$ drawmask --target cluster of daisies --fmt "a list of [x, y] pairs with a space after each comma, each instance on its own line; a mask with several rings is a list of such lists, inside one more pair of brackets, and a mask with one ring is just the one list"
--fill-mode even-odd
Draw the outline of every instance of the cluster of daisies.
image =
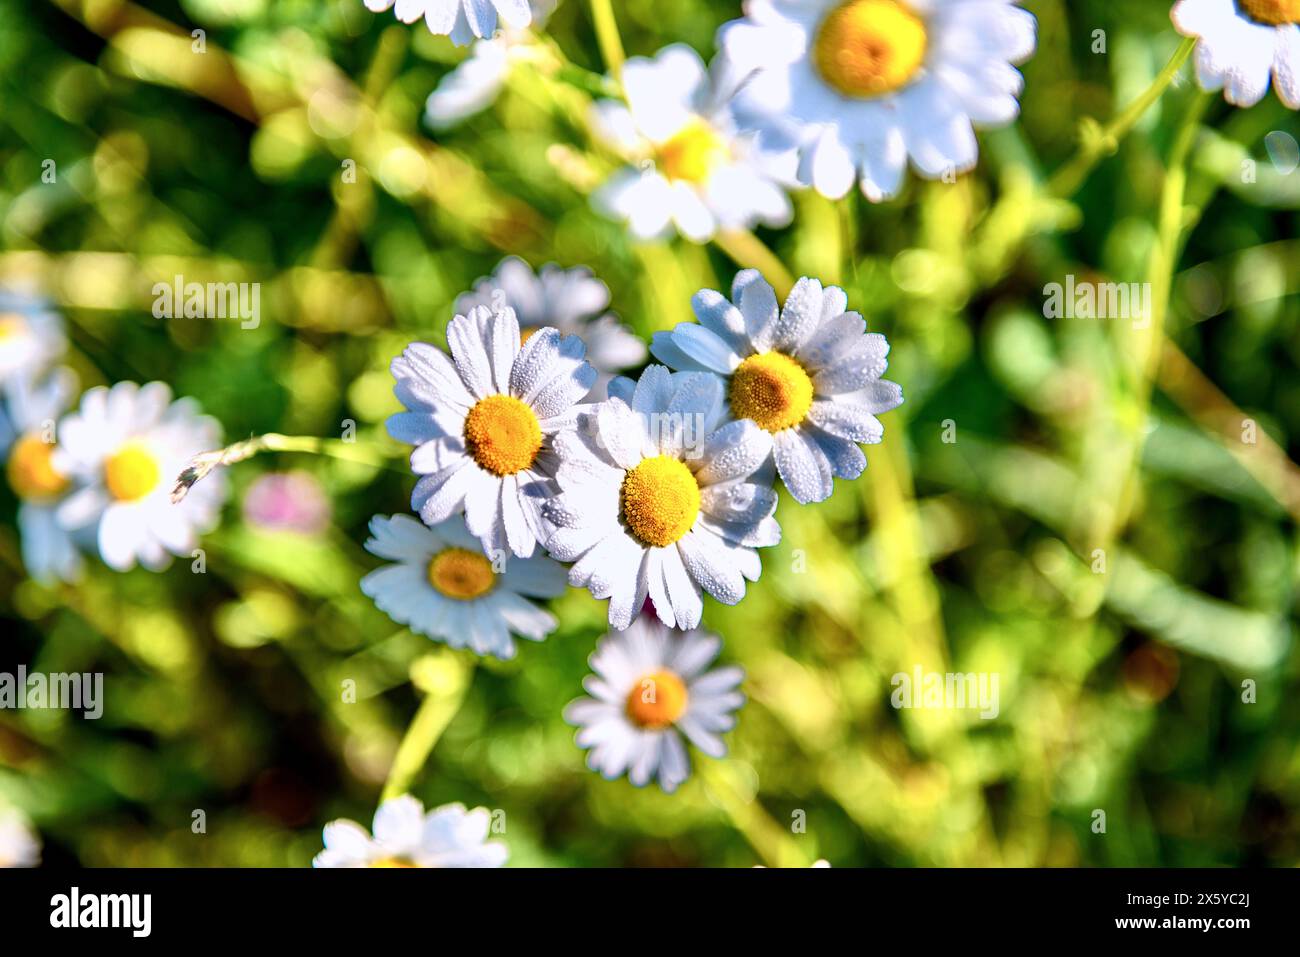
[[154, 571], [167, 567], [174, 556], [191, 557], [201, 534], [215, 525], [226, 492], [221, 477], [178, 506], [168, 500], [173, 480], [192, 455], [221, 443], [217, 421], [202, 415], [193, 399], [174, 400], [169, 385], [155, 381], [142, 386], [129, 382], [91, 388], [78, 397], [77, 375], [60, 362], [67, 345], [60, 318], [38, 299], [20, 292], [0, 290], [0, 454], [4, 457], [7, 481], [19, 503], [17, 515], [23, 563], [31, 577], [42, 582], [76, 581], [83, 571], [83, 553], [97, 553], [110, 568], [123, 572], [139, 564]]
[[[721, 757], [743, 699], [740, 667], [712, 667], [722, 647], [718, 637], [699, 629], [705, 595], [735, 605], [762, 572], [758, 549], [778, 543], [776, 481], [799, 503], [821, 502], [833, 492], [833, 480], [859, 477], [867, 462], [859, 445], [882, 441], [881, 415], [902, 403], [901, 388], [883, 379], [889, 344], [849, 308], [844, 291], [804, 277], [781, 305], [771, 285], [752, 269], [737, 274], [729, 295], [704, 289], [692, 299], [696, 320], [655, 335], [649, 350], [656, 360], [634, 379], [618, 373], [645, 360], [645, 347], [605, 311], [609, 291], [585, 269], [544, 268], [539, 276], [514, 258], [460, 299], [447, 329], [448, 350], [413, 342], [391, 365], [403, 409], [387, 421], [390, 435], [414, 447], [412, 510], [418, 515], [375, 516], [366, 548], [389, 563], [364, 577], [360, 587], [389, 615], [418, 633], [482, 655], [512, 658], [517, 637], [541, 641], [557, 626], [553, 616], [533, 602], [580, 585], [607, 602], [610, 630], [592, 653], [583, 696], [564, 710], [593, 771], [672, 792], [691, 774], [687, 742], [709, 757]], [[428, 812], [409, 797], [380, 806], [372, 836], [350, 820], [329, 825], [317, 866], [412, 866], [453, 859], [474, 867], [501, 863], [505, 850], [487, 841], [487, 812], [450, 805]]]
[[596, 648], [584, 697], [566, 711], [594, 770], [672, 791], [688, 777], [690, 765], [683, 737], [708, 756], [726, 753], [722, 738], [742, 700], [738, 667], [709, 668], [721, 649], [717, 637], [698, 630], [706, 596], [735, 605], [762, 572], [758, 549], [779, 543], [776, 481], [800, 504], [830, 497], [835, 478], [856, 479], [867, 465], [860, 445], [882, 441], [881, 415], [902, 403], [901, 388], [883, 379], [889, 344], [849, 308], [843, 290], [800, 279], [782, 306], [772, 287], [753, 269], [738, 273], [729, 295], [703, 289], [692, 300], [697, 320], [655, 335], [649, 351], [656, 360], [634, 379], [617, 373], [646, 360], [645, 346], [606, 312], [609, 291], [585, 269], [544, 268], [539, 275], [512, 258], [461, 299], [447, 329], [448, 350], [413, 342], [392, 362], [396, 395], [405, 409], [387, 420], [391, 436], [413, 446], [413, 515], [375, 516], [366, 548], [389, 563], [365, 576], [360, 587], [393, 619], [430, 638], [506, 660], [516, 654], [515, 638], [543, 641], [558, 622], [537, 603], [575, 585], [606, 601], [611, 631]]

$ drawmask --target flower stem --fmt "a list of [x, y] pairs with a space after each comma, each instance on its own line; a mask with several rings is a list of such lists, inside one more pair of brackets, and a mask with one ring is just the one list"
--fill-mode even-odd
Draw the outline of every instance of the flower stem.
[[1132, 129], [1146, 112], [1163, 94], [1181, 70], [1195, 46], [1196, 38], [1184, 38], [1169, 62], [1157, 76], [1151, 86], [1106, 126], [1099, 128], [1093, 120], [1084, 127], [1084, 141], [1078, 154], [1054, 175], [1048, 185], [1049, 194], [1059, 198], [1071, 197], [1082, 185], [1098, 162], [1117, 151], [1119, 143]]
[[1200, 129], [1200, 121], [1210, 100], [1209, 94], [1199, 93], [1189, 106], [1173, 143], [1161, 193], [1157, 222], [1157, 240], [1148, 264], [1147, 279], [1151, 289], [1151, 314], [1141, 325], [1135, 325], [1132, 336], [1124, 346], [1130, 390], [1129, 407], [1119, 412], [1116, 417], [1129, 424], [1112, 477], [1115, 486], [1107, 500], [1117, 503], [1114, 509], [1099, 510], [1090, 539], [1094, 547], [1108, 548], [1129, 522], [1138, 489], [1138, 467], [1145, 442], [1155, 379], [1158, 375], [1174, 273], [1188, 222], [1186, 203], [1187, 163]]
[[196, 483], [216, 469], [247, 460], [264, 451], [291, 452], [321, 455], [337, 459], [383, 468], [401, 470], [393, 461], [394, 456], [373, 445], [359, 445], [351, 441], [310, 436], [290, 436], [277, 433], [267, 433], [231, 444], [221, 449], [202, 453], [192, 458], [178, 478], [171, 494], [172, 503], [179, 503]]
[[602, 56], [609, 72], [620, 82], [625, 55], [611, 0], [589, 0], [592, 18]]
[[739, 230], [718, 231], [714, 238], [715, 245], [742, 268], [756, 268], [774, 288], [779, 300], [784, 300], [794, 285], [794, 278], [779, 257], [756, 236], [752, 232]]
[[445, 730], [464, 702], [473, 674], [473, 663], [449, 652], [422, 657], [412, 666], [412, 680], [426, 695], [407, 729], [398, 749], [381, 795], [380, 803], [407, 793]]
[[726, 814], [734, 827], [747, 841], [769, 867], [807, 867], [811, 862], [811, 856], [803, 852], [791, 834], [767, 814], [761, 803], [745, 788], [744, 777], [729, 761], [701, 761], [700, 777], [708, 795]]

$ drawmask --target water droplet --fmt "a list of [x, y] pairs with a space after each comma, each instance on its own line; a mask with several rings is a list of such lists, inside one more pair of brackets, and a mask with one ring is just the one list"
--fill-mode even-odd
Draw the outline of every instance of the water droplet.
[[1274, 130], [1265, 136], [1265, 144], [1267, 152], [1276, 170], [1282, 175], [1289, 175], [1300, 166], [1300, 147], [1295, 138], [1286, 132]]

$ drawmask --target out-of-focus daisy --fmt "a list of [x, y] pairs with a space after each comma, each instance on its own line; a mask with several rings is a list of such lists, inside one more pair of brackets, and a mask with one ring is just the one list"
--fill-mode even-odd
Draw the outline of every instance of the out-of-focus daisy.
[[727, 104], [734, 87], [726, 63], [720, 58], [709, 72], [697, 53], [686, 45], [670, 45], [652, 59], [632, 58], [625, 65], [622, 76], [627, 105], [607, 100], [596, 105], [595, 128], [633, 164], [618, 171], [592, 198], [597, 208], [627, 223], [634, 236], [644, 240], [668, 235], [674, 227], [688, 240], [707, 242], [719, 229], [746, 229], [760, 223], [777, 227], [787, 224], [793, 215], [790, 201], [778, 179], [779, 160], [758, 152], [752, 138], [740, 136]]
[[554, 327], [563, 335], [578, 335], [587, 346], [586, 358], [597, 371], [598, 377], [588, 400], [605, 399], [608, 381], [621, 370], [644, 363], [648, 352], [643, 341], [621, 324], [616, 316], [607, 311], [610, 299], [609, 288], [585, 267], [563, 269], [553, 264], [544, 265], [538, 274], [520, 258], [508, 257], [500, 263], [495, 273], [476, 282], [473, 291], [458, 298], [454, 307], [458, 314], [467, 314], [475, 306], [493, 306], [499, 293], [504, 299], [504, 304], [514, 309], [521, 328], [521, 336], [524, 341], [541, 327]]
[[268, 531], [288, 531], [306, 535], [318, 534], [325, 530], [331, 520], [331, 508], [329, 500], [319, 481], [310, 473], [302, 471], [263, 474], [253, 482], [244, 497], [243, 510], [245, 522]]
[[578, 336], [563, 337], [552, 327], [535, 332], [521, 345], [519, 325], [512, 308], [474, 307], [467, 316], [455, 316], [446, 328], [451, 357], [431, 345], [413, 342], [392, 364], [396, 396], [409, 411], [390, 416], [386, 425], [393, 438], [417, 446], [411, 456], [411, 468], [420, 477], [413, 492], [412, 507], [428, 525], [437, 525], [460, 512], [465, 514], [467, 527], [490, 556], [507, 548], [517, 556], [527, 558], [549, 533], [540, 513], [541, 502], [550, 493], [555, 460], [549, 444], [558, 431], [572, 427], [582, 407], [578, 404], [595, 383], [596, 371], [584, 360], [585, 346]]
[[1185, 36], [1199, 38], [1194, 55], [1198, 82], [1207, 91], [1223, 90], [1226, 101], [1241, 107], [1250, 107], [1262, 100], [1272, 82], [1279, 99], [1291, 110], [1300, 109], [1300, 0], [1181, 0], [1172, 7], [1171, 17], [1178, 32]]
[[76, 375], [67, 368], [57, 368], [40, 381], [23, 376], [4, 383], [4, 411], [0, 418], [0, 450], [6, 457], [6, 473], [10, 486], [20, 501], [17, 515], [24, 564], [30, 576], [37, 581], [48, 582], [58, 579], [73, 581], [80, 575], [82, 562], [72, 535], [57, 523], [57, 508], [71, 487], [70, 478], [55, 463], [57, 444], [57, 421], [71, 402], [77, 387]]
[[588, 695], [567, 705], [564, 720], [580, 728], [575, 738], [579, 748], [590, 749], [587, 765], [609, 780], [627, 773], [631, 783], [640, 788], [656, 778], [663, 791], [671, 793], [690, 775], [690, 761], [681, 735], [710, 757], [719, 758], [727, 753], [721, 734], [735, 727], [735, 712], [745, 701], [739, 689], [744, 670], [734, 666], [705, 671], [721, 649], [721, 640], [703, 631], [675, 632], [648, 616], [642, 616], [626, 630], [604, 636], [588, 660], [594, 673], [583, 680]]
[[756, 474], [771, 454], [771, 437], [749, 420], [723, 423], [724, 394], [720, 378], [711, 373], [672, 373], [662, 366], [650, 366], [635, 385], [623, 378], [611, 383], [611, 398], [580, 418], [577, 429], [561, 434], [555, 442], [560, 461], [556, 477], [562, 493], [546, 503], [543, 513], [558, 527], [545, 545], [555, 559], [575, 563], [569, 573], [570, 584], [587, 587], [595, 598], [609, 598], [608, 621], [616, 630], [628, 627], [649, 596], [658, 617], [668, 625], [691, 629], [701, 621], [703, 590], [725, 604], [736, 604], [745, 594], [745, 580], [757, 581], [762, 565], [754, 547], [776, 545], [781, 533], [773, 514], [777, 499], [766, 478]]
[[[469, 44], [473, 39], [493, 36], [498, 27], [498, 18], [508, 27], [519, 29], [528, 27], [532, 20], [528, 0], [395, 0], [395, 16], [404, 23], [411, 23], [423, 17], [431, 33], [449, 36], [454, 45], [463, 46]], [[364, 0], [366, 7], [373, 12], [382, 12], [394, 7], [394, 0]]]
[[543, 555], [508, 560], [500, 574], [483, 554], [479, 543], [467, 530], [460, 515], [430, 529], [406, 514], [391, 517], [375, 516], [370, 523], [371, 538], [365, 544], [367, 551], [394, 562], [369, 573], [361, 581], [361, 590], [395, 621], [409, 626], [415, 632], [459, 648], [468, 647], [477, 654], [509, 659], [517, 653], [511, 632], [534, 641], [541, 641], [558, 625], [554, 617], [527, 598], [554, 598], [566, 589], [565, 568]]
[[29, 868], [38, 866], [40, 862], [40, 840], [25, 816], [14, 807], [0, 806], [0, 868]]
[[61, 320], [58, 315], [50, 311], [41, 300], [12, 291], [0, 289], [0, 382], [6, 382], [16, 377], [37, 377], [62, 355], [66, 347]]
[[[469, 56], [445, 76], [427, 99], [426, 116], [433, 129], [446, 129], [487, 108], [495, 101], [506, 84], [513, 63], [527, 56], [532, 44], [532, 30], [506, 27], [495, 37], [474, 42]], [[556, 0], [530, 0], [533, 27], [539, 30], [556, 5]]]
[[173, 505], [169, 496], [173, 481], [195, 454], [220, 446], [220, 427], [214, 419], [201, 415], [195, 399], [183, 398], [173, 402], [171, 388], [161, 381], [141, 385], [121, 381], [110, 388], [96, 387], [85, 392], [79, 408], [61, 421], [54, 464], [72, 478], [75, 489], [57, 510], [59, 524], [73, 530], [94, 525], [100, 555], [108, 566], [123, 572], [138, 563], [154, 571], [167, 567], [173, 555], [189, 557], [197, 543], [197, 534], [215, 527], [226, 491], [224, 476], [216, 475], [196, 486], [182, 502]]
[[486, 807], [468, 811], [460, 804], [445, 805], [426, 813], [421, 802], [412, 796], [405, 795], [384, 802], [375, 813], [373, 824], [373, 837], [358, 823], [344, 819], [331, 822], [323, 830], [324, 849], [313, 860], [313, 867], [324, 868], [402, 867], [411, 868], [476, 868], [501, 867], [509, 853], [504, 843], [487, 841], [491, 821]]
[[827, 197], [840, 198], [858, 181], [864, 194], [875, 203], [893, 196], [900, 190], [909, 159], [924, 177], [937, 178], [973, 168], [979, 155], [973, 125], [1005, 125], [1018, 115], [1023, 78], [1013, 65], [1031, 57], [1036, 45], [1036, 19], [1012, 0], [747, 0], [744, 18], [723, 26], [718, 43], [749, 78], [737, 95], [736, 110], [744, 125], [760, 127], [770, 143], [795, 146], [800, 153], [799, 179]]
[[731, 417], [753, 421], [772, 436], [776, 468], [793, 497], [801, 503], [820, 501], [831, 495], [834, 477], [855, 479], [867, 465], [858, 443], [876, 444], [883, 439], [883, 426], [875, 416], [899, 406], [903, 400], [900, 386], [880, 378], [886, 369], [889, 345], [883, 335], [866, 333], [866, 323], [857, 312], [847, 312], [847, 295], [837, 287], [824, 288], [817, 279], [803, 278], [794, 287], [780, 311], [773, 288], [753, 269], [736, 275], [730, 301], [714, 290], [701, 290], [692, 300], [699, 323], [680, 323], [673, 331], [656, 333], [650, 350], [659, 359], [676, 370], [704, 370], [724, 376]]

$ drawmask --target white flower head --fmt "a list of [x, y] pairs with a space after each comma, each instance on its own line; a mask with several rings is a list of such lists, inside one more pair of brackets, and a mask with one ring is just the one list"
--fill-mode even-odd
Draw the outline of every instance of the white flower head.
[[0, 868], [31, 868], [39, 865], [41, 846], [39, 838], [24, 815], [14, 807], [0, 806]]
[[722, 758], [727, 752], [721, 735], [735, 727], [735, 712], [746, 700], [738, 688], [744, 677], [743, 669], [734, 666], [706, 670], [718, 654], [722, 643], [716, 636], [702, 631], [674, 632], [649, 616], [641, 616], [625, 631], [606, 634], [588, 660], [594, 673], [583, 680], [589, 696], [571, 702], [565, 709], [564, 720], [580, 728], [575, 740], [579, 747], [590, 750], [586, 763], [608, 780], [627, 774], [632, 784], [641, 787], [656, 779], [663, 791], [671, 793], [690, 776], [690, 762], [682, 735], [709, 757]]
[[1240, 107], [1250, 107], [1261, 101], [1266, 94], [1271, 80], [1278, 97], [1288, 109], [1300, 109], [1300, 0], [1179, 0], [1170, 12], [1177, 31], [1185, 36], [1198, 38], [1195, 54], [1196, 75], [1201, 88], [1211, 92], [1222, 90], [1226, 101]]
[[[475, 41], [468, 57], [443, 77], [426, 101], [426, 117], [431, 127], [437, 130], [447, 129], [491, 106], [506, 85], [512, 65], [519, 59], [527, 57], [533, 36], [532, 30], [507, 28], [494, 37]], [[530, 0], [533, 27], [539, 29], [555, 5], [555, 0]]]
[[468, 45], [474, 38], [492, 37], [497, 30], [499, 20], [509, 27], [521, 29], [530, 25], [532, 16], [528, 0], [364, 0], [367, 9], [377, 13], [393, 8], [397, 19], [408, 24], [423, 18], [431, 32], [436, 35], [446, 35], [458, 46]]
[[1032, 56], [1036, 45], [1036, 19], [1012, 0], [747, 0], [744, 18], [723, 26], [718, 44], [749, 77], [737, 95], [736, 111], [774, 143], [793, 145], [800, 153], [799, 179], [834, 200], [846, 194], [856, 179], [867, 199], [878, 203], [899, 193], [909, 161], [924, 177], [937, 179], [973, 168], [979, 155], [973, 125], [1006, 125], [1018, 115], [1023, 78], [1014, 65]]
[[751, 420], [771, 436], [776, 469], [794, 498], [801, 503], [822, 501], [832, 494], [833, 478], [854, 479], [867, 467], [859, 443], [875, 444], [883, 439], [883, 426], [876, 416], [899, 406], [904, 401], [899, 385], [879, 378], [886, 370], [889, 345], [883, 334], [869, 334], [860, 314], [848, 311], [845, 291], [810, 278], [799, 279], [780, 310], [774, 290], [756, 270], [744, 270], [736, 275], [730, 300], [715, 290], [701, 290], [692, 300], [698, 323], [682, 322], [672, 331], [655, 333], [651, 353], [673, 369], [707, 371], [725, 377], [729, 413], [734, 419]]
[[61, 357], [67, 346], [60, 317], [49, 309], [42, 300], [13, 291], [0, 289], [0, 383], [23, 377], [36, 378]]
[[669, 234], [675, 229], [690, 240], [705, 243], [721, 229], [747, 229], [759, 224], [783, 227], [792, 219], [792, 206], [781, 182], [780, 158], [758, 151], [754, 136], [740, 136], [728, 105], [735, 76], [720, 56], [710, 71], [692, 48], [678, 44], [662, 49], [654, 59], [632, 58], [625, 64], [622, 77], [627, 104], [604, 100], [595, 106], [595, 128], [634, 164], [619, 170], [592, 198], [597, 208], [614, 218], [625, 221], [638, 239], [655, 239]]
[[608, 382], [621, 370], [642, 364], [648, 355], [644, 342], [625, 327], [613, 313], [607, 311], [610, 299], [609, 288], [585, 267], [565, 269], [553, 264], [544, 265], [538, 274], [522, 259], [507, 256], [493, 274], [476, 282], [472, 291], [457, 298], [455, 309], [458, 314], [467, 314], [474, 306], [493, 306], [500, 294], [506, 305], [514, 309], [524, 340], [543, 326], [555, 327], [562, 336], [578, 335], [587, 346], [586, 358], [597, 371], [598, 377], [589, 398], [592, 402], [606, 398]]
[[170, 386], [159, 381], [141, 385], [121, 381], [110, 388], [96, 387], [84, 393], [79, 408], [61, 420], [54, 464], [72, 478], [74, 489], [57, 509], [58, 524], [70, 530], [93, 528], [101, 557], [109, 567], [122, 572], [138, 563], [157, 571], [170, 564], [171, 556], [189, 557], [197, 544], [197, 535], [215, 527], [226, 492], [225, 476], [217, 474], [198, 484], [182, 502], [173, 505], [170, 494], [174, 481], [194, 455], [220, 446], [220, 426], [215, 420], [200, 413], [197, 402], [189, 397], [173, 401]]
[[555, 598], [567, 588], [565, 568], [543, 555], [508, 560], [500, 573], [483, 554], [480, 544], [467, 530], [460, 515], [430, 529], [407, 514], [390, 517], [376, 516], [370, 522], [371, 537], [364, 546], [373, 554], [393, 562], [365, 575], [359, 587], [384, 613], [415, 632], [458, 648], [468, 647], [476, 653], [509, 660], [517, 653], [512, 633], [541, 642], [558, 624], [553, 616], [527, 599]]
[[551, 446], [554, 434], [572, 426], [583, 407], [579, 404], [595, 382], [597, 372], [585, 360], [585, 344], [576, 336], [563, 337], [553, 328], [540, 329], [521, 344], [519, 324], [512, 308], [477, 307], [452, 319], [446, 331], [451, 357], [431, 345], [413, 342], [392, 364], [396, 396], [408, 411], [390, 416], [386, 426], [395, 439], [417, 446], [411, 456], [411, 468], [420, 477], [413, 492], [412, 507], [428, 525], [436, 525], [463, 511], [467, 526], [490, 557], [506, 549], [520, 557], [528, 557], [550, 533], [541, 516], [541, 501], [551, 493], [555, 461]]
[[448, 804], [426, 813], [421, 802], [408, 794], [385, 801], [376, 812], [373, 823], [373, 838], [360, 824], [344, 819], [333, 821], [323, 829], [324, 849], [313, 859], [313, 866], [319, 868], [405, 867], [420, 868], [486, 868], [503, 866], [509, 853], [504, 843], [487, 841], [492, 818], [486, 807], [467, 811], [462, 804]]
[[712, 373], [672, 373], [664, 366], [649, 366], [635, 385], [624, 377], [611, 382], [611, 398], [579, 418], [578, 428], [557, 436], [559, 495], [546, 502], [543, 513], [557, 527], [545, 545], [555, 559], [575, 563], [569, 573], [570, 584], [587, 587], [595, 598], [609, 599], [608, 623], [617, 630], [628, 627], [649, 596], [660, 619], [669, 626], [692, 628], [700, 623], [703, 591], [726, 604], [737, 604], [745, 594], [745, 580], [758, 581], [762, 566], [755, 548], [777, 544], [781, 533], [773, 514], [778, 499], [760, 469], [771, 453], [771, 437], [750, 420], [725, 422], [722, 380]]
[[23, 376], [5, 382], [3, 412], [0, 416], [0, 448], [5, 453], [7, 479], [20, 504], [17, 515], [24, 565], [32, 579], [48, 583], [58, 579], [72, 582], [80, 576], [82, 562], [74, 536], [56, 522], [57, 508], [72, 486], [70, 477], [56, 465], [58, 419], [71, 403], [77, 387], [77, 376], [70, 369], [59, 367], [39, 380]]

